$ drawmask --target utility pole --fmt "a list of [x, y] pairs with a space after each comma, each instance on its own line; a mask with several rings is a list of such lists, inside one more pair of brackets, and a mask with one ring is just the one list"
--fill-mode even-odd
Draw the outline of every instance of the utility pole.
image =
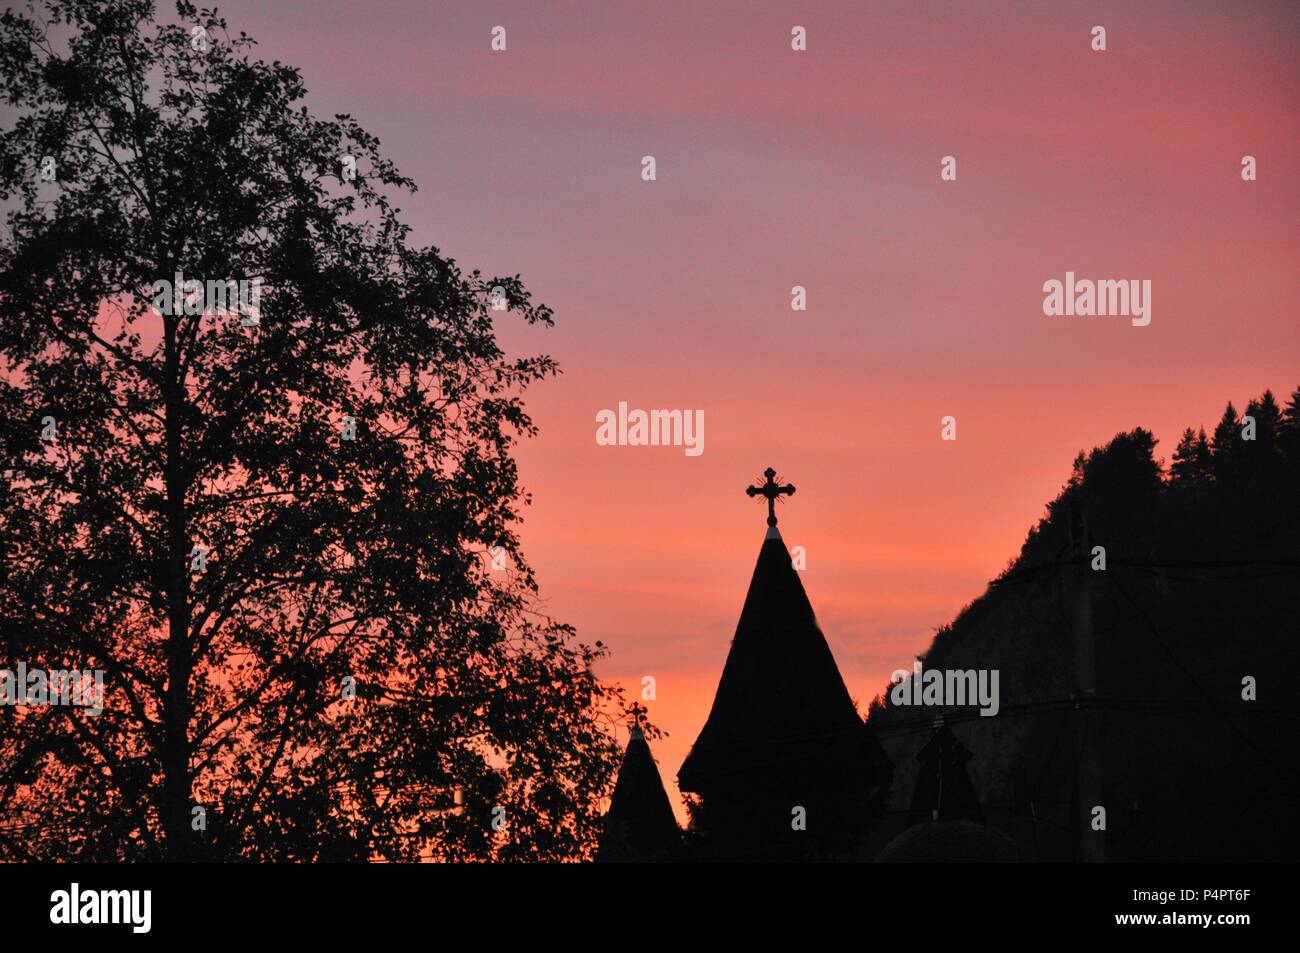
[[1093, 829], [1093, 808], [1103, 806], [1102, 759], [1099, 716], [1096, 704], [1096, 658], [1092, 616], [1091, 569], [1091, 547], [1083, 506], [1077, 499], [1070, 502], [1070, 538], [1072, 559], [1065, 573], [1070, 598], [1073, 645], [1073, 700], [1076, 742], [1077, 786], [1076, 828], [1079, 832], [1079, 858], [1086, 863], [1106, 862], [1106, 831]]

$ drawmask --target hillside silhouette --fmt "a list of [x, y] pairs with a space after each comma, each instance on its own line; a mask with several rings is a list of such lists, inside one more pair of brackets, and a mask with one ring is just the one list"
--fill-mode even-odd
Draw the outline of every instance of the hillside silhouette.
[[[1109, 861], [1280, 860], [1294, 857], [1300, 842], [1294, 799], [1300, 764], [1300, 709], [1292, 685], [1300, 663], [1300, 392], [1298, 387], [1283, 409], [1268, 391], [1238, 412], [1230, 402], [1213, 431], [1187, 428], [1167, 464], [1157, 457], [1154, 434], [1138, 427], [1077, 458], [1067, 482], [997, 581], [938, 632], [921, 659], [927, 669], [999, 669], [1001, 712], [982, 719], [976, 709], [893, 706], [886, 691], [872, 706], [869, 722], [896, 766], [890, 801], [877, 835], [877, 850], [909, 824], [908, 808], [919, 779], [917, 758], [941, 709], [952, 732], [971, 754], [967, 767], [988, 823], [1014, 839], [1019, 860], [1077, 860], [1081, 810], [1075, 799], [1078, 762], [1073, 724], [1070, 592], [1066, 572], [1071, 560], [1071, 514], [1085, 514], [1089, 546], [1105, 547], [1106, 569], [1089, 573], [1095, 646], [1099, 744]], [[1243, 699], [1247, 679], [1255, 680], [1255, 700]]]

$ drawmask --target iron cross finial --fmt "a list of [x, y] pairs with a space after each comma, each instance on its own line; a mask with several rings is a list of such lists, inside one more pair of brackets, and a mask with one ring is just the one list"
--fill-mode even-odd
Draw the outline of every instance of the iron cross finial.
[[632, 727], [636, 729], [640, 729], [648, 713], [648, 708], [637, 703], [632, 703], [627, 710], [633, 721]]
[[776, 471], [770, 467], [763, 472], [767, 482], [760, 485], [747, 487], [746, 494], [751, 497], [762, 495], [766, 498], [768, 505], [767, 525], [774, 528], [777, 524], [774, 506], [779, 495], [792, 495], [796, 492], [793, 484], [780, 485], [776, 481]]

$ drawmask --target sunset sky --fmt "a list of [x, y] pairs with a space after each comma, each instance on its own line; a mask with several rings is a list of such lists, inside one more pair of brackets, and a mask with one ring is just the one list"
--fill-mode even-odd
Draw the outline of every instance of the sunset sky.
[[[804, 583], [851, 692], [864, 705], [1004, 566], [1068, 475], [1073, 455], [1135, 425], [1153, 429], [1167, 459], [1184, 425], [1213, 426], [1229, 398], [1239, 406], [1268, 386], [1283, 400], [1300, 381], [1300, 116], [1300, 4], [1256, 2], [1046, 3], [742, 3], [412, 2], [280, 4], [244, 0], [219, 4], [231, 25], [259, 39], [261, 55], [301, 67], [317, 112], [354, 114], [420, 189], [399, 203], [418, 240], [488, 273], [516, 273], [557, 315], [553, 330], [502, 327], [511, 351], [555, 355], [565, 374], [533, 391], [528, 402], [542, 433], [520, 451], [523, 481], [533, 497], [523, 534], [547, 610], [613, 650], [602, 672], [638, 692], [642, 675], [658, 679], [650, 717], [670, 734], [654, 749], [674, 801], [676, 770], [706, 717], [764, 532], [764, 508], [742, 492], [770, 464], [799, 489], [778, 511], [786, 543], [807, 548]], [[1081, 277], [1150, 279], [1152, 324], [1134, 328], [1126, 317], [1044, 317], [1042, 284], [1071, 270]], [[704, 410], [704, 449], [597, 446], [596, 413], [628, 406]], [[1241, 181], [1241, 157], [1256, 156], [1259, 181]], [[807, 287], [808, 311], [791, 311], [791, 286]], [[808, 51], [790, 50], [792, 26], [807, 27]], [[940, 181], [942, 156], [957, 157], [957, 181]], [[641, 181], [641, 156], [656, 157], [658, 181]], [[506, 26], [507, 52], [490, 50], [490, 29]], [[940, 441], [942, 416], [957, 418], [958, 440]], [[1090, 50], [1092, 26], [1107, 28], [1107, 51]]]

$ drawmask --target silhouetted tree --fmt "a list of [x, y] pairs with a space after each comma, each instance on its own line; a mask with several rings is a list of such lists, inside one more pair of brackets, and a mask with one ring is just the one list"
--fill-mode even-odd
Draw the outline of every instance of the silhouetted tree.
[[1271, 391], [1266, 390], [1260, 398], [1249, 401], [1243, 415], [1243, 421], [1247, 416], [1254, 421], [1253, 439], [1242, 438], [1239, 447], [1243, 470], [1258, 474], [1265, 479], [1280, 459], [1278, 455], [1278, 434], [1281, 412]]
[[[602, 651], [533, 611], [534, 580], [514, 531], [522, 498], [511, 448], [533, 430], [520, 391], [557, 371], [549, 357], [508, 358], [495, 343], [493, 303], [533, 324], [552, 321], [515, 278], [465, 273], [436, 249], [412, 247], [386, 193], [412, 188], [352, 118], [318, 119], [300, 105], [306, 89], [295, 68], [251, 59], [249, 39], [186, 1], [177, 4], [178, 22], [158, 22], [147, 0], [50, 1], [0, 18], [0, 70], [8, 108], [0, 141], [0, 197], [11, 211], [0, 253], [0, 558], [0, 666], [106, 669], [106, 712], [24, 707], [0, 719], [0, 857], [173, 858], [411, 859], [421, 855], [565, 858], [587, 851], [597, 830], [599, 801], [620, 754], [602, 713], [621, 708], [590, 668]], [[259, 309], [217, 307], [187, 287], [158, 292], [177, 272], [195, 280], [264, 280]]]
[[1279, 425], [1279, 444], [1291, 460], [1300, 459], [1300, 387], [1296, 387], [1281, 415]]
[[1215, 477], [1227, 486], [1235, 482], [1236, 467], [1241, 435], [1240, 428], [1241, 424], [1240, 417], [1233, 404], [1230, 400], [1213, 432], [1212, 445]]
[[1172, 481], [1178, 485], [1190, 487], [1204, 486], [1213, 476], [1212, 452], [1204, 428], [1195, 431], [1190, 427], [1185, 429], [1171, 460], [1170, 474]]

